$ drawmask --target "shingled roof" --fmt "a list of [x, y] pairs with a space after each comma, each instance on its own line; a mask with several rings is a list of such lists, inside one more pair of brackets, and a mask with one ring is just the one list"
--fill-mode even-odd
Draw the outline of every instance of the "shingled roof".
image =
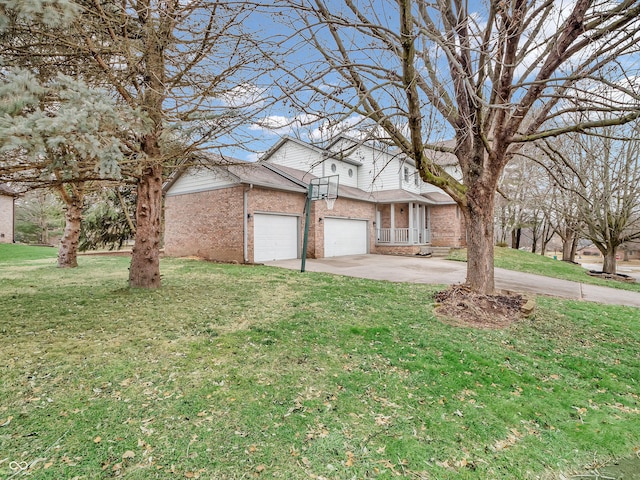
[[17, 196], [17, 193], [6, 184], [2, 183], [0, 183], [0, 195], [11, 196]]

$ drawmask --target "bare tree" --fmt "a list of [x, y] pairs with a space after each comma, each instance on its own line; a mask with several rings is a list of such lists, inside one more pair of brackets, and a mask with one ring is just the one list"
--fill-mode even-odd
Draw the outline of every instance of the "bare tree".
[[530, 237], [532, 252], [536, 250], [540, 232], [543, 227], [544, 219], [541, 208], [549, 187], [548, 177], [545, 170], [528, 156], [523, 154], [531, 148], [525, 148], [504, 170], [499, 183], [498, 216], [500, 228], [499, 232], [501, 240], [506, 243], [507, 234], [511, 233], [511, 248], [520, 248], [521, 236]]
[[[618, 248], [629, 242], [640, 239], [640, 131], [636, 122], [625, 127], [610, 127], [598, 129], [590, 134], [570, 134], [570, 142], [546, 142], [543, 148], [554, 161], [554, 168], [549, 171], [562, 187], [564, 197], [568, 199], [571, 206], [566, 229], [565, 250], [572, 248], [575, 256], [575, 244], [579, 236], [589, 239], [600, 250], [604, 258], [603, 272], [612, 274], [616, 272], [616, 255]], [[563, 259], [568, 253], [563, 250]]]
[[[46, 14], [32, 15], [19, 10], [8, 15], [0, 56], [5, 64], [31, 57], [38, 68], [71, 70], [91, 84], [107, 90], [130, 108], [139, 111], [148, 121], [146, 128], [131, 131], [132, 150], [138, 153], [121, 166], [124, 174], [134, 179], [137, 186], [136, 231], [129, 280], [131, 287], [156, 288], [161, 284], [159, 260], [163, 176], [192, 151], [199, 148], [213, 148], [212, 141], [218, 139], [217, 146], [226, 146], [221, 139], [244, 121], [251, 105], [253, 113], [260, 109], [261, 90], [252, 83], [255, 71], [251, 69], [262, 56], [247, 30], [252, 25], [248, 20], [257, 7], [245, 1], [236, 2], [201, 0], [124, 0], [120, 2], [105, 0], [57, 0], [42, 3], [42, 8], [54, 8], [56, 14], [65, 18], [64, 22], [48, 22]], [[181, 145], [181, 149], [169, 148], [167, 144]]]
[[[290, 37], [283, 39], [283, 45], [291, 45], [289, 75], [278, 84], [289, 100], [310, 118], [333, 116], [333, 122], [355, 117], [374, 122], [378, 127], [371, 134], [389, 142], [417, 163], [422, 179], [443, 189], [458, 203], [465, 215], [468, 240], [467, 286], [484, 293], [494, 292], [493, 248], [495, 192], [504, 167], [526, 142], [603, 125], [623, 124], [640, 116], [638, 87], [634, 79], [640, 23], [640, 1], [632, 0], [618, 2], [583, 0], [567, 3], [551, 1], [519, 0], [508, 2], [494, 0], [472, 4], [455, 0], [428, 2], [421, 0], [382, 0], [330, 2], [323, 0], [282, 0], [287, 8]], [[448, 151], [456, 156], [464, 178], [460, 183], [430, 159], [429, 151]], [[603, 120], [587, 120], [555, 126], [550, 122], [575, 109], [618, 113]], [[456, 145], [449, 149], [436, 141], [453, 136]], [[566, 98], [580, 98], [580, 105], [565, 103]], [[603, 95], [613, 90], [620, 95]]]

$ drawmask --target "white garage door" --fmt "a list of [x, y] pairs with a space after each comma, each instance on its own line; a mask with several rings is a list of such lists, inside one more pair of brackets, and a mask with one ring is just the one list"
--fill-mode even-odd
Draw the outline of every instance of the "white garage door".
[[258, 262], [287, 259], [293, 259], [298, 257], [298, 218], [294, 216], [258, 214], [254, 214], [254, 262]]
[[332, 257], [346, 255], [367, 254], [368, 234], [367, 221], [363, 220], [344, 219], [336, 218], [324, 218], [324, 257]]

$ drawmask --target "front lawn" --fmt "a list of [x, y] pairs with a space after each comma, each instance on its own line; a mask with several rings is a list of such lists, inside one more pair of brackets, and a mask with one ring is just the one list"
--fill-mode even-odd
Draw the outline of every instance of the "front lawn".
[[434, 317], [432, 296], [438, 286], [381, 282], [259, 266], [223, 265], [189, 260], [163, 259], [163, 287], [155, 292], [126, 289], [128, 257], [81, 257], [79, 269], [56, 269], [55, 258], [13, 260], [0, 248], [0, 320], [2, 380], [0, 384], [0, 479], [27, 474], [36, 479], [155, 478], [215, 478], [350, 479], [354, 478], [491, 479], [558, 478], [632, 453], [640, 447], [640, 310], [539, 297], [536, 315], [503, 330], [479, 330], [449, 326]]

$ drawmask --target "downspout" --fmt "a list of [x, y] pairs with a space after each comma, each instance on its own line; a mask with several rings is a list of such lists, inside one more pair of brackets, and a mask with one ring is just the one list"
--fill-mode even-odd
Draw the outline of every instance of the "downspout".
[[12, 237], [11, 242], [12, 244], [16, 243], [15, 236], [15, 226], [16, 222], [15, 207], [15, 201], [16, 197], [14, 194], [12, 197], [12, 210], [13, 208], [12, 217], [12, 231], [11, 233]]
[[248, 222], [249, 218], [248, 207], [248, 191], [252, 189], [253, 185], [249, 183], [249, 189], [245, 188], [243, 192], [243, 250], [244, 264], [249, 263], [248, 258]]

